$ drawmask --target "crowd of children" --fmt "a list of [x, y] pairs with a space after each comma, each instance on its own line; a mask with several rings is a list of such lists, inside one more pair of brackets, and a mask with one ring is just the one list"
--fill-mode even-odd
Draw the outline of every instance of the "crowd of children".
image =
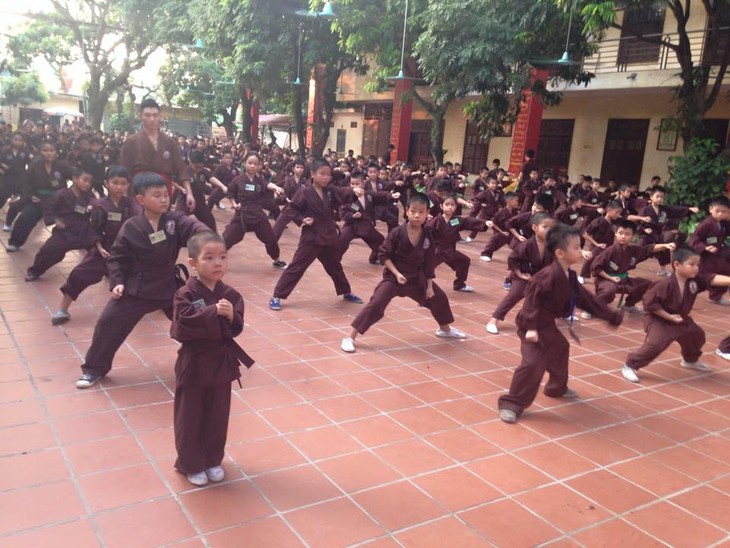
[[[340, 349], [355, 353], [355, 340], [383, 317], [394, 297], [408, 297], [434, 316], [437, 337], [461, 339], [467, 335], [452, 326], [454, 318], [447, 294], [435, 283], [437, 268], [442, 262], [454, 271], [453, 290], [468, 293], [469, 256], [457, 248], [491, 233], [479, 257], [489, 264], [501, 247], [510, 246], [504, 289], [509, 291], [486, 324], [487, 333], [499, 335], [498, 323], [524, 298], [515, 322], [523, 356], [507, 393], [498, 399], [501, 419], [512, 424], [534, 400], [545, 371], [550, 375], [543, 391], [549, 397], [577, 397], [569, 385], [569, 344], [554, 322], [567, 319], [571, 336], [579, 308], [583, 319], [600, 318], [617, 327], [626, 313], [644, 313], [646, 340], [640, 348], [629, 353], [621, 373], [628, 381], [639, 382], [638, 372], [675, 341], [680, 343], [684, 367], [708, 372], [700, 359], [705, 334], [689, 315], [698, 293], [708, 289], [711, 303], [730, 305], [725, 294], [730, 283], [730, 201], [723, 195], [704, 205], [710, 213], [689, 238], [679, 230], [678, 220], [699, 211], [699, 205], [664, 206], [667, 189], [656, 183], [641, 197], [633, 188], [582, 176], [576, 185], [538, 170], [530, 156], [517, 181], [511, 183], [497, 161], [483, 169], [469, 192], [466, 175], [448, 163], [433, 171], [377, 158], [347, 157], [303, 158], [275, 147], [256, 150], [247, 145], [178, 139], [180, 159], [186, 164], [186, 185], [170, 196], [171, 180], [155, 172], [136, 173], [114, 162], [116, 137], [77, 135], [73, 143], [28, 131], [12, 133], [1, 155], [0, 199], [11, 202], [3, 229], [11, 233], [5, 251], [18, 252], [39, 220], [55, 226], [25, 274], [28, 282], [36, 281], [71, 250], [89, 250], [63, 284], [61, 304], [50, 320], [55, 325], [70, 321], [69, 307], [85, 288], [108, 276], [112, 296], [98, 321], [76, 387], [89, 389], [110, 372], [115, 353], [143, 315], [161, 309], [172, 319], [171, 335], [182, 344], [177, 361], [174, 422], [178, 459], [175, 466], [196, 486], [223, 479], [222, 461], [230, 399], [229, 383], [239, 377], [238, 364], [249, 366], [254, 362], [233, 340], [243, 329], [244, 304], [241, 295], [222, 281], [228, 265], [228, 252], [252, 230], [281, 274], [267, 305], [278, 312], [316, 258], [346, 302], [361, 304], [342, 267], [342, 258], [357, 237], [369, 247], [366, 263], [383, 265], [383, 279], [355, 317]], [[278, 240], [291, 222], [300, 227], [299, 244], [288, 265], [281, 259]], [[181, 248], [186, 246], [195, 277], [177, 285], [174, 268]], [[654, 256], [660, 264], [659, 282], [630, 275], [637, 265]], [[219, 236], [211, 209], [226, 208], [225, 199], [235, 214]], [[716, 354], [730, 360], [730, 342], [723, 340]], [[593, 277], [593, 292], [585, 283]]]

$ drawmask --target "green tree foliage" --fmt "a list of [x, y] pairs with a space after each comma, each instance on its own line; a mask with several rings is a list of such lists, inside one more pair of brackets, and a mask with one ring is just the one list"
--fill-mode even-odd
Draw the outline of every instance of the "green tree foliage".
[[[668, 49], [675, 58], [680, 67], [678, 75], [680, 82], [675, 89], [676, 121], [687, 152], [694, 138], [702, 135], [704, 116], [721, 96], [723, 83], [730, 63], [730, 40], [725, 40], [724, 48], [720, 49], [724, 23], [730, 10], [730, 0], [681, 1], [677, 0], [602, 0], [586, 3], [582, 9], [588, 32], [599, 32], [608, 28], [623, 29], [616, 15], [627, 8], [646, 8], [654, 6], [666, 10], [667, 18], [671, 18], [671, 31], [677, 36], [646, 36], [638, 35], [636, 39], [656, 44]], [[705, 45], [706, 51], [719, 53], [719, 59], [710, 54], [696, 55], [696, 41], [692, 40], [687, 27], [691, 17], [696, 20], [701, 20], [693, 10], [701, 10], [706, 22]]]
[[151, 53], [160, 46], [167, 32], [169, 6], [162, 0], [153, 3], [145, 0], [49, 0], [50, 11], [33, 14], [31, 23], [10, 42], [10, 48], [16, 58], [30, 58], [44, 55], [55, 68], [76, 60], [82, 60], [88, 71], [87, 102], [88, 106], [87, 121], [92, 128], [99, 129], [107, 103], [116, 90], [126, 85], [132, 72], [143, 67]]
[[0, 104], [7, 105], [20, 105], [25, 106], [37, 103], [45, 103], [48, 99], [48, 94], [43, 84], [35, 72], [25, 72], [3, 77], [0, 83], [0, 89], [2, 93], [0, 96]]

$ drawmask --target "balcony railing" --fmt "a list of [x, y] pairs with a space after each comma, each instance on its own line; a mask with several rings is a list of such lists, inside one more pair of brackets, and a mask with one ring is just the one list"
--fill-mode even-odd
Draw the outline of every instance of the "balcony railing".
[[[679, 44], [679, 36], [676, 32], [668, 34], [657, 34], [645, 36], [651, 40], [656, 40], [656, 43], [634, 37], [626, 37], [602, 41], [598, 51], [592, 57], [583, 59], [583, 70], [597, 74], [602, 74], [631, 71], [666, 70], [679, 70], [680, 68], [674, 51], [665, 44]], [[689, 31], [688, 36], [694, 62], [699, 63], [703, 55], [710, 55], [716, 58], [722, 50], [726, 40], [730, 39], [730, 27], [721, 28], [719, 52], [705, 52], [707, 34], [707, 29]]]

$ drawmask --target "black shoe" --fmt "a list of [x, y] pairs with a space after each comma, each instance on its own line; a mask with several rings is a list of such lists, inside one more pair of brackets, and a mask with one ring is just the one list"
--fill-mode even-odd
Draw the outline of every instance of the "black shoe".
[[287, 263], [281, 260], [275, 260], [277, 261], [273, 261], [272, 265], [276, 268], [281, 269], [286, 269], [287, 265]]
[[31, 282], [35, 281], [39, 279], [39, 276], [36, 275], [29, 272], [29, 273], [26, 274], [25, 279], [26, 282]]

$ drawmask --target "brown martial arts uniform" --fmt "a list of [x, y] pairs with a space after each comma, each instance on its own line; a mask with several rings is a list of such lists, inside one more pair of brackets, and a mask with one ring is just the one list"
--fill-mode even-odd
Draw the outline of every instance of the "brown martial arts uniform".
[[[233, 163], [230, 167], [223, 163], [220, 163], [215, 169], [213, 173], [213, 177], [217, 178], [222, 184], [228, 187], [234, 178], [240, 175], [240, 171]], [[211, 191], [208, 197], [207, 204], [210, 209], [219, 204], [222, 199], [226, 196], [227, 192], [217, 187]]]
[[[67, 188], [68, 181], [72, 179], [72, 168], [64, 161], [54, 161], [47, 171], [44, 160], [40, 158], [31, 163], [21, 189], [21, 193], [24, 206], [13, 226], [8, 243], [19, 247], [23, 245], [40, 219], [47, 225], [53, 224], [55, 217], [52, 207], [54, 194], [59, 190]], [[31, 200], [36, 197], [40, 200], [37, 204]]]
[[[595, 281], [595, 291], [597, 298], [606, 304], [611, 304], [618, 292], [625, 296], [625, 306], [633, 306], [639, 302], [653, 282], [639, 277], [629, 277], [628, 272], [636, 268], [639, 263], [651, 257], [653, 245], [643, 246], [630, 244], [625, 246], [614, 243], [595, 257], [591, 266], [591, 274]], [[619, 283], [608, 280], [600, 276], [600, 272], [604, 272], [610, 276], [622, 278]]]
[[[340, 249], [338, 247], [338, 229], [334, 222], [334, 214], [329, 193], [324, 189], [321, 199], [314, 185], [298, 190], [289, 205], [292, 209], [293, 221], [302, 228], [298, 246], [293, 258], [279, 279], [273, 293], [273, 297], [285, 299], [290, 295], [307, 269], [315, 259], [319, 260], [328, 275], [333, 281], [337, 295], [345, 295], [351, 293], [351, 288], [342, 266]], [[312, 217], [315, 221], [309, 226], [302, 224], [303, 218]]]
[[70, 297], [75, 301], [84, 289], [97, 283], [108, 274], [106, 260], [100, 253], [95, 244], [99, 242], [103, 249], [110, 250], [119, 231], [126, 220], [140, 213], [142, 208], [131, 198], [123, 195], [117, 207], [108, 196], [93, 204], [90, 217], [90, 234], [91, 244], [90, 249], [81, 262], [76, 265], [61, 288], [61, 292]]
[[294, 196], [300, 188], [305, 188], [312, 183], [302, 175], [298, 180], [292, 175], [285, 177], [283, 185], [286, 203], [280, 214], [274, 223], [273, 230], [277, 243], [282, 235], [288, 224], [292, 222], [296, 214], [289, 205]]
[[167, 316], [172, 317], [172, 299], [176, 288], [174, 268], [180, 250], [194, 233], [209, 230], [207, 226], [192, 216], [187, 216], [180, 212], [166, 212], [161, 217], [157, 227], [152, 227], [144, 214], [137, 215], [124, 223], [111, 249], [107, 264], [111, 289], [118, 285], [124, 285], [124, 295], [118, 299], [110, 299], [96, 324], [91, 344], [87, 352], [82, 369], [83, 373], [103, 377], [110, 371], [115, 353], [138, 322], [147, 314], [156, 310], [164, 310]]
[[120, 163], [127, 168], [133, 176], [141, 172], [155, 172], [165, 179], [170, 197], [174, 196], [172, 181], [179, 183], [187, 179], [185, 164], [183, 160], [176, 140], [162, 133], [159, 133], [156, 150], [145, 132], [142, 131], [128, 137], [124, 142], [121, 153]]
[[493, 254], [502, 247], [511, 243], [514, 237], [509, 231], [508, 221], [512, 218], [518, 215], [518, 208], [512, 209], [505, 206], [496, 213], [492, 220], [494, 225], [493, 230], [493, 235], [482, 251], [480, 255], [492, 258]]
[[730, 354], [730, 335], [722, 340], [721, 340], [718, 346], [718, 350], [723, 353], [728, 354]]
[[[339, 243], [342, 256], [347, 250], [352, 239], [360, 238], [370, 247], [371, 251], [368, 260], [370, 264], [376, 264], [378, 251], [384, 240], [384, 236], [375, 228], [375, 216], [377, 205], [387, 205], [392, 200], [391, 193], [384, 191], [377, 192], [365, 191], [364, 195], [358, 198], [353, 192], [349, 204], [343, 204], [339, 209], [339, 216], [344, 225], [340, 232]], [[360, 213], [360, 218], [353, 218], [355, 213]]]
[[453, 216], [448, 222], [442, 214], [428, 221], [427, 226], [431, 232], [436, 250], [434, 269], [442, 263], [446, 263], [456, 274], [453, 284], [454, 290], [459, 290], [466, 286], [466, 282], [470, 266], [470, 260], [468, 256], [456, 249], [456, 244], [460, 239], [460, 231], [469, 230], [473, 233], [486, 230], [486, 221], [476, 217], [461, 217]]
[[[614, 243], [615, 236], [612, 223], [605, 218], [605, 216], [601, 216], [592, 220], [585, 229], [584, 233], [588, 235], [599, 244], [605, 244], [606, 248]], [[584, 261], [579, 275], [584, 278], [591, 278], [591, 267], [595, 258], [604, 248], [598, 247], [590, 244], [590, 250], [593, 255], [590, 259]]]
[[241, 241], [247, 232], [253, 231], [260, 242], [264, 244], [268, 255], [274, 260], [279, 260], [280, 250], [267, 216], [263, 208], [267, 201], [272, 196], [272, 192], [267, 189], [268, 182], [259, 175], [255, 175], [252, 180], [244, 173], [233, 179], [229, 187], [229, 195], [241, 206], [224, 230], [223, 237], [228, 250]]
[[190, 181], [190, 185], [195, 202], [195, 209], [191, 212], [189, 212], [186, 201], [186, 196], [181, 193], [177, 193], [175, 205], [175, 210], [186, 213], [192, 213], [199, 220], [208, 226], [212, 231], [216, 232], [216, 223], [210, 208], [207, 207], [205, 195], [209, 181], [212, 176], [212, 172], [208, 168], [203, 168], [199, 173], [195, 174], [191, 167], [186, 168], [187, 177]]
[[[191, 278], [175, 294], [173, 305], [173, 315], [170, 335], [181, 343], [175, 367], [174, 429], [177, 454], [176, 469], [185, 474], [193, 474], [220, 465], [223, 459], [230, 411], [231, 391], [231, 382], [240, 378], [239, 362], [250, 368], [254, 362], [233, 339], [243, 331], [244, 303], [240, 294], [231, 287], [219, 281], [212, 291], [196, 278]], [[223, 298], [232, 303], [234, 312], [233, 322], [217, 313], [216, 305]]]
[[[534, 234], [532, 228], [532, 217], [534, 214], [530, 211], [523, 212], [509, 218], [505, 224], [508, 230], [513, 229], [520, 235], [527, 239], [531, 238]], [[513, 248], [520, 243], [517, 238], [513, 238], [509, 245]]]
[[[494, 217], [501, 207], [504, 207], [504, 195], [498, 190], [493, 191], [487, 188], [475, 195], [472, 199], [472, 208], [469, 215], [471, 217], [476, 217], [483, 221], [490, 220]], [[474, 230], [468, 236], [473, 240], [477, 235], [478, 231]]]
[[55, 225], [50, 236], [36, 254], [34, 262], [27, 270], [28, 275], [38, 277], [44, 273], [50, 268], [63, 260], [67, 252], [77, 249], [88, 249], [93, 243], [89, 221], [91, 193], [69, 188], [64, 188], [54, 193], [50, 212], [55, 216]]
[[[730, 221], [725, 221], [718, 223], [709, 217], [698, 224], [689, 243], [701, 257], [700, 272], [707, 274], [712, 273], [726, 275], [730, 275]], [[714, 301], [720, 300], [728, 289], [724, 287], [710, 287], [708, 290], [710, 299]], [[709, 245], [717, 248], [716, 253], [710, 253], [706, 249]]]
[[[648, 217], [651, 219], [648, 223], [643, 221], [639, 223], [639, 233], [640, 239], [639, 244], [645, 246], [653, 244], [674, 242], [679, 246], [686, 240], [687, 234], [673, 231], [667, 230], [665, 226], [671, 219], [680, 219], [687, 216], [690, 212], [689, 207], [679, 206], [660, 206], [658, 211], [651, 205], [646, 205], [639, 214], [643, 217]], [[655, 255], [661, 267], [667, 265], [671, 262], [671, 252], [668, 250], [663, 250]]]
[[408, 297], [429, 310], [439, 326], [451, 324], [454, 320], [447, 295], [433, 282], [434, 297], [426, 299], [426, 281], [435, 278], [435, 245], [429, 229], [424, 226], [419, 243], [414, 246], [410, 241], [408, 234], [408, 223], [406, 222], [390, 232], [379, 250], [378, 257], [383, 264], [389, 259], [407, 280], [405, 284], [400, 285], [390, 269], [384, 268], [383, 279], [376, 287], [370, 300], [355, 318], [350, 325], [363, 335], [369, 328], [383, 317], [386, 308], [394, 297]]
[[[555, 324], [555, 319], [573, 316], [576, 306], [586, 310], [596, 317], [606, 320], [612, 325], [620, 325], [624, 311], [611, 309], [592, 295], [578, 283], [576, 274], [571, 270], [566, 274], [559, 262], [555, 262], [532, 277], [528, 284], [524, 304], [516, 319], [521, 345], [522, 359], [513, 376], [508, 394], [499, 397], [498, 408], [513, 410], [518, 416], [534, 402], [545, 370], [550, 375], [543, 392], [550, 397], [561, 397], [568, 388], [570, 344]], [[528, 330], [537, 330], [538, 342], [526, 342], [525, 335]]]
[[547, 247], [543, 247], [543, 255], [541, 256], [535, 235], [526, 241], [518, 244], [508, 257], [508, 268], [510, 272], [508, 278], [512, 282], [508, 293], [502, 300], [491, 316], [498, 320], [503, 321], [510, 310], [523, 299], [529, 282], [516, 275], [516, 271], [533, 276], [541, 270], [552, 263], [554, 259], [553, 254], [548, 251]]
[[[633, 369], [639, 369], [648, 365], [675, 341], [679, 343], [683, 359], [691, 364], [700, 358], [705, 340], [705, 332], [689, 317], [698, 293], [709, 288], [715, 274], [700, 274], [695, 278], [686, 280], [682, 294], [674, 272], [670, 277], [660, 280], [645, 293], [643, 300], [645, 314], [644, 327], [647, 336], [641, 347], [628, 354], [626, 364]], [[654, 314], [658, 310], [663, 310], [670, 314], [678, 314], [684, 320], [680, 323], [671, 322]]]

